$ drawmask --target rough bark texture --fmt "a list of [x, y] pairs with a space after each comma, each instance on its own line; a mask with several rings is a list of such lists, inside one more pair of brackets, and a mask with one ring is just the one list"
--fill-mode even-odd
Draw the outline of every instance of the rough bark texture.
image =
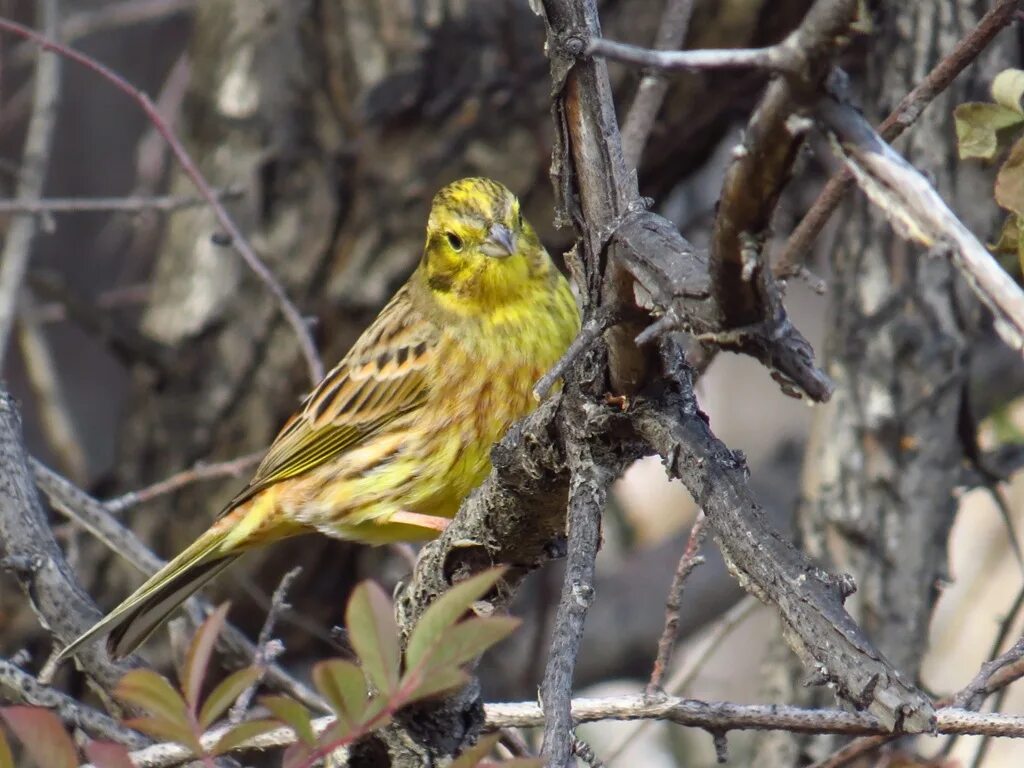
[[[858, 199], [849, 204], [836, 240], [829, 285], [834, 295], [825, 352], [837, 389], [832, 401], [819, 412], [805, 466], [805, 499], [797, 513], [804, 547], [829, 568], [853, 574], [859, 589], [847, 605], [876, 644], [910, 680], [917, 680], [939, 587], [947, 576], [947, 539], [957, 508], [956, 488], [965, 454], [960, 431], [973, 342], [979, 331], [981, 312], [951, 262], [901, 240], [866, 201]], [[862, 95], [870, 119], [877, 121], [974, 25], [989, 4], [967, 0], [928, 0], [915, 3], [887, 4], [876, 18], [876, 31], [869, 50]], [[1015, 63], [1012, 36], [1004, 33], [927, 111], [896, 147], [911, 163], [934, 178], [937, 189], [976, 234], [985, 239], [993, 230], [990, 182], [979, 170], [957, 160], [952, 114], [954, 105], [981, 95], [996, 72]], [[793, 736], [767, 736], [761, 756], [765, 765], [794, 765], [801, 747]], [[806, 698], [794, 678], [780, 699]]]

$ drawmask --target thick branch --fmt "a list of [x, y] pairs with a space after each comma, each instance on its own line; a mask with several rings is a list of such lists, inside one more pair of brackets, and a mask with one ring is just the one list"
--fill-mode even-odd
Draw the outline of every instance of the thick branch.
[[929, 700], [902, 677], [872, 645], [841, 604], [854, 586], [819, 569], [769, 525], [747, 486], [745, 462], [714, 437], [696, 403], [679, 350], [666, 350], [667, 373], [677, 383], [661, 402], [636, 402], [631, 416], [639, 433], [664, 458], [669, 474], [682, 480], [704, 512], [730, 570], [745, 588], [779, 611], [787, 641], [808, 668], [814, 669], [816, 681], [833, 683], [838, 694], [869, 711], [890, 729], [902, 728], [913, 733], [932, 729], [933, 708]]
[[830, 98], [821, 101], [818, 115], [838, 139], [838, 149], [857, 182], [870, 200], [885, 214], [899, 235], [941, 252], [948, 252], [971, 288], [993, 313], [1000, 336], [1015, 349], [1024, 349], [1024, 293], [991, 254], [949, 208], [925, 177], [883, 141], [861, 114], [852, 107]]

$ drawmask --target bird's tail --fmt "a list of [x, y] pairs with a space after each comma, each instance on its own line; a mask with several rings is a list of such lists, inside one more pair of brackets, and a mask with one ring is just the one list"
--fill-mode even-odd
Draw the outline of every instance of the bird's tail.
[[128, 598], [59, 653], [58, 662], [72, 655], [84, 644], [105, 633], [109, 633], [107, 644], [108, 651], [114, 659], [125, 656], [133, 651], [164, 623], [178, 606], [242, 554], [228, 542], [231, 526], [215, 524], [191, 545], [152, 576]]

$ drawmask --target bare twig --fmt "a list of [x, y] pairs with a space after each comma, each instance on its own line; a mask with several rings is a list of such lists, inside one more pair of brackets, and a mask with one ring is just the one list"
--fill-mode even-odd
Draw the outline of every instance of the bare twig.
[[[806, 709], [775, 704], [763, 705], [740, 705], [670, 697], [654, 702], [641, 694], [601, 698], [580, 698], [572, 701], [572, 720], [573, 724], [611, 720], [658, 719], [686, 726], [721, 732], [735, 730], [783, 730], [801, 733], [830, 733], [848, 735], [888, 733], [886, 727], [872, 715], [833, 709]], [[952, 707], [937, 710], [935, 733], [987, 734], [1013, 738], [1024, 738], [1024, 716], [995, 713], [978, 713]], [[486, 723], [489, 729], [512, 727], [537, 727], [544, 723], [542, 706], [534, 702], [485, 704]], [[168, 743], [145, 748], [131, 753], [133, 764], [138, 768], [168, 768], [186, 760], [191, 754], [186, 747]], [[281, 727], [244, 742], [243, 749], [266, 749], [294, 744], [296, 737], [291, 728]], [[222, 726], [209, 731], [201, 737], [202, 746], [213, 747], [230, 726]], [[333, 715], [315, 719], [312, 724], [314, 734], [321, 734], [334, 723]]]
[[914, 168], [879, 137], [858, 111], [833, 99], [825, 99], [819, 105], [818, 114], [838, 139], [837, 148], [868, 198], [882, 210], [900, 235], [934, 249], [948, 252], [971, 288], [994, 314], [996, 327], [1004, 341], [1016, 350], [1024, 347], [1024, 293], [992, 255], [954, 214], [927, 180]]
[[696, 567], [704, 562], [704, 558], [698, 554], [705, 538], [705, 524], [706, 518], [702, 509], [698, 515], [691, 529], [687, 543], [674, 575], [666, 604], [666, 617], [663, 631], [658, 643], [658, 650], [646, 691], [649, 696], [655, 695], [662, 690], [662, 680], [669, 664], [678, 633], [681, 599], [686, 580]]
[[[103, 504], [37, 461], [31, 460], [31, 469], [39, 489], [46, 495], [54, 509], [81, 525], [113, 552], [121, 557], [142, 573], [149, 575], [156, 572], [165, 563], [151, 551], [129, 530], [120, 524], [107, 510]], [[267, 667], [266, 681], [273, 687], [285, 692], [314, 709], [329, 712], [327, 704], [317, 693], [275, 664]], [[252, 664], [257, 649], [241, 632], [229, 624], [218, 638], [218, 647], [238, 666]], [[199, 598], [192, 598], [187, 605], [194, 616], [201, 616], [213, 609], [207, 602]], [[76, 637], [99, 618], [98, 613], [95, 618], [76, 632], [61, 637], [66, 641]], [[88, 647], [77, 655], [90, 652]]]
[[564, 583], [552, 633], [551, 648], [541, 689], [541, 697], [544, 707], [544, 736], [541, 754], [548, 768], [562, 768], [570, 764], [574, 742], [573, 725], [570, 711], [573, 674], [587, 611], [593, 599], [595, 560], [600, 540], [600, 521], [609, 483], [615, 478], [608, 468], [593, 458], [587, 445], [575, 444], [570, 448], [571, 490], [568, 511], [569, 550]]
[[91, 736], [110, 740], [138, 750], [151, 742], [148, 738], [121, 725], [111, 717], [79, 702], [74, 698], [41, 683], [9, 661], [0, 658], [0, 698], [11, 701], [53, 710], [65, 723], [76, 728], [80, 728]]
[[746, 49], [708, 49], [685, 51], [658, 51], [605, 39], [594, 39], [586, 47], [587, 54], [625, 63], [663, 71], [733, 68], [761, 68], [779, 72], [793, 72], [798, 64], [783, 44], [764, 48]]
[[[39, 52], [33, 91], [33, 107], [26, 134], [16, 193], [18, 200], [29, 201], [41, 198], [48, 169], [61, 89], [61, 63], [59, 58], [44, 51]], [[17, 217], [8, 228], [0, 261], [0, 366], [3, 362], [17, 311], [18, 297], [27, 269], [38, 224], [36, 217], [26, 215]], [[52, 37], [58, 29], [60, 13], [57, 0], [44, 0], [37, 5], [37, 15], [45, 36]], [[25, 27], [20, 27], [29, 34], [39, 37], [43, 36]]]
[[[963, 69], [970, 64], [1011, 20], [1019, 5], [1019, 0], [1000, 0], [980, 19], [977, 26], [954, 46], [953, 50], [932, 69], [921, 83], [906, 95], [878, 127], [879, 136], [890, 143], [913, 124], [935, 97], [942, 93]], [[782, 254], [774, 266], [775, 275], [782, 278], [796, 274], [812, 245], [846, 193], [853, 184], [853, 176], [845, 169], [831, 178], [788, 239]]]
[[128, 509], [163, 495], [175, 492], [187, 486], [200, 481], [230, 477], [240, 477], [249, 470], [255, 467], [262, 458], [266, 451], [260, 451], [222, 462], [210, 463], [199, 462], [191, 468], [174, 474], [163, 480], [141, 489], [128, 492], [103, 503], [110, 514], [121, 514]]
[[[638, 168], [644, 148], [668, 89], [668, 79], [655, 69], [644, 73], [638, 86], [636, 94], [624, 121], [621, 133], [624, 160], [628, 168]], [[654, 44], [655, 49], [669, 49], [681, 47], [685, 40], [694, 4], [693, 0], [666, 0]]]
[[538, 380], [531, 392], [537, 400], [543, 399], [555, 384], [565, 373], [583, 354], [587, 352], [601, 335], [616, 319], [615, 313], [607, 308], [602, 308], [584, 323], [579, 333], [564, 354], [547, 373]]
[[34, 298], [27, 290], [21, 297], [18, 327], [18, 342], [27, 375], [35, 396], [34, 400], [48, 444], [66, 472], [78, 483], [84, 482], [87, 476], [88, 464], [84, 449], [62, 389], [53, 352], [39, 321]]
[[[101, 212], [139, 212], [151, 210], [169, 212], [192, 207], [204, 206], [209, 203], [203, 197], [172, 195], [152, 197], [135, 196], [121, 197], [75, 198], [53, 198], [26, 200], [0, 200], [0, 214], [38, 214]], [[217, 199], [226, 200], [237, 198], [242, 194], [242, 190], [232, 188], [225, 190], [214, 190]]]
[[[0, 18], [0, 29], [32, 41], [46, 51], [53, 51], [98, 74], [138, 104], [153, 125], [167, 142], [183, 170], [209, 205], [217, 220], [226, 233], [231, 245], [274, 297], [284, 318], [291, 327], [303, 353], [311, 381], [316, 384], [324, 375], [323, 365], [308, 327], [302, 315], [288, 297], [284, 288], [252, 248], [240, 229], [216, 195], [178, 137], [161, 115], [150, 98], [120, 75], [88, 55], [53, 40], [52, 35], [43, 35], [8, 19]], [[0, 340], [4, 328], [0, 323]], [[3, 295], [0, 291], [0, 309]]]
[[287, 602], [287, 593], [295, 579], [302, 571], [302, 567], [298, 566], [288, 571], [281, 579], [271, 598], [271, 604], [256, 643], [256, 652], [254, 656], [254, 665], [259, 669], [259, 675], [254, 683], [241, 693], [229, 712], [229, 722], [240, 723], [246, 714], [256, 690], [266, 675], [267, 666], [275, 660], [283, 650], [283, 645], [273, 640], [272, 635], [275, 624], [281, 613], [291, 607]]

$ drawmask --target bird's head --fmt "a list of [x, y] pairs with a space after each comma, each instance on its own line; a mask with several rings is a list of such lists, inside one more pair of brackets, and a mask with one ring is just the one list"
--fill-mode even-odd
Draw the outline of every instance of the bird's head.
[[534, 230], [523, 217], [518, 199], [502, 184], [483, 178], [465, 178], [445, 186], [434, 197], [427, 227], [427, 238], [421, 268], [428, 287], [442, 304], [450, 309], [471, 313], [486, 311], [517, 300], [535, 288], [539, 281], [549, 279], [552, 265]]

